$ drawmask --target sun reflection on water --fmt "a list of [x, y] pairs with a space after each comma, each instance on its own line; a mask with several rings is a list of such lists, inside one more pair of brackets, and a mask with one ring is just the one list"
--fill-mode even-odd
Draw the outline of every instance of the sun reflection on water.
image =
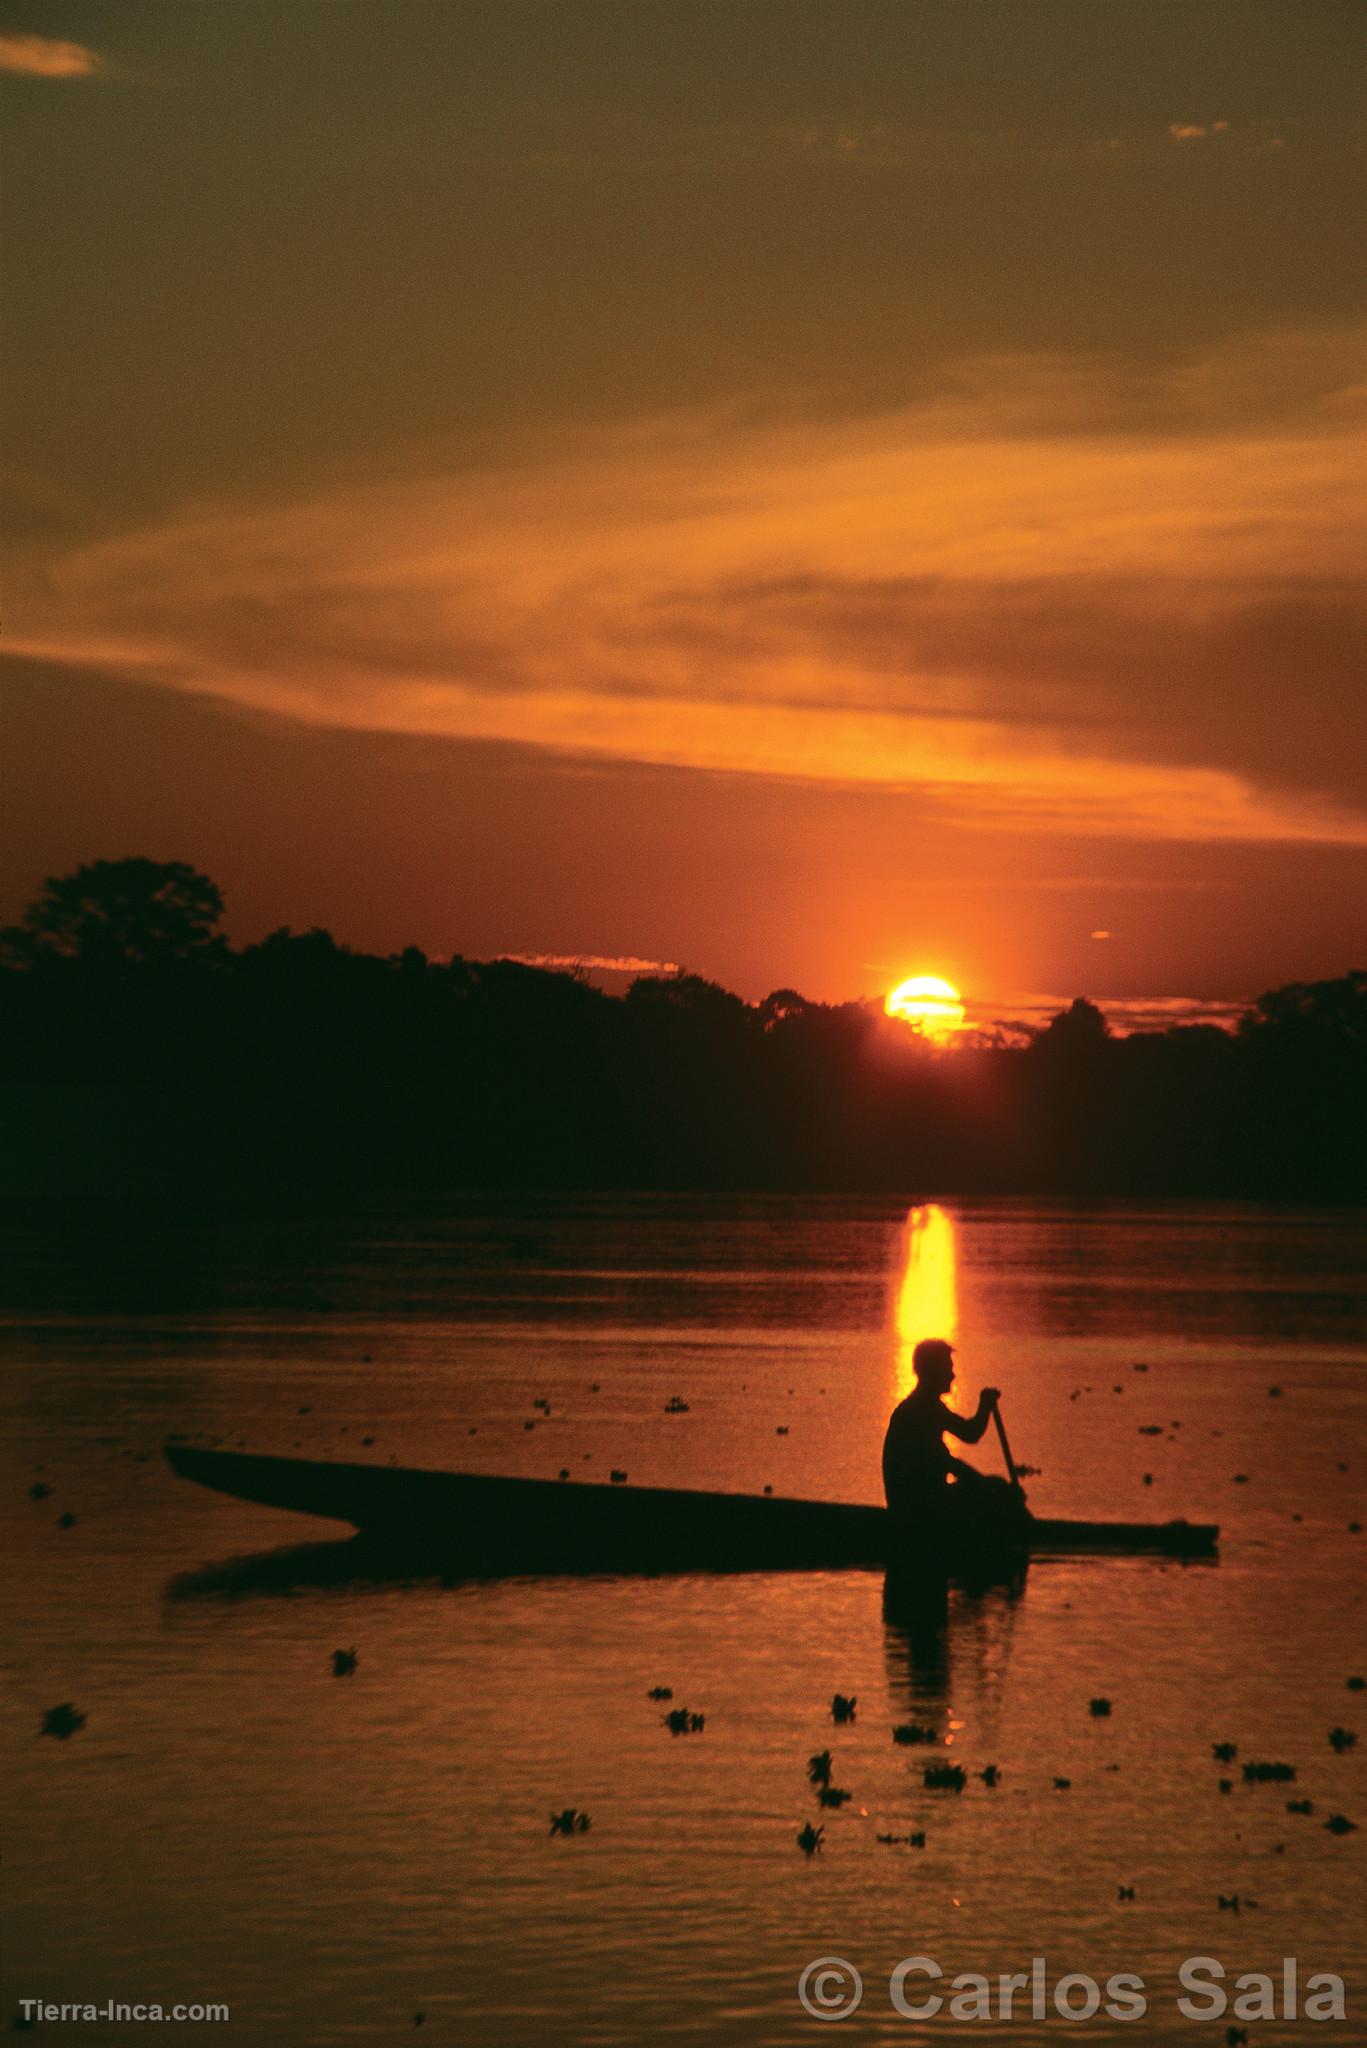
[[957, 1331], [957, 1261], [954, 1223], [949, 1213], [938, 1204], [915, 1205], [907, 1214], [905, 1256], [895, 1307], [896, 1346], [895, 1369], [895, 1396], [900, 1400], [911, 1390], [915, 1377], [911, 1359], [916, 1344], [925, 1337], [941, 1337], [952, 1341]]

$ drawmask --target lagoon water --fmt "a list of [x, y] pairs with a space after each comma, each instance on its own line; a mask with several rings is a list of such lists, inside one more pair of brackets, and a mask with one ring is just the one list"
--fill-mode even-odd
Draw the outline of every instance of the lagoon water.
[[[1175, 1973], [1193, 1955], [1282, 1978], [1282, 1957], [1348, 1980], [1347, 2022], [1247, 2021], [1250, 2042], [1367, 2038], [1367, 1698], [1346, 1683], [1367, 1671], [1367, 1488], [1367, 1295], [1362, 1214], [1240, 1207], [659, 1199], [465, 1205], [338, 1226], [182, 1234], [143, 1254], [63, 1262], [49, 1242], [10, 1237], [4, 1409], [4, 1744], [12, 1814], [6, 1883], [5, 2022], [21, 2000], [227, 2001], [230, 2039], [258, 2043], [629, 2044], [644, 2042], [1224, 2041], [1228, 2021], [1183, 2019]], [[166, 1435], [308, 1455], [600, 1480], [877, 1499], [880, 1432], [922, 1334], [955, 1337], [965, 1406], [993, 1382], [1037, 1510], [1055, 1516], [1218, 1520], [1218, 1565], [1127, 1559], [1036, 1564], [1018, 1595], [954, 1596], [943, 1636], [911, 1635], [884, 1618], [881, 1576], [868, 1573], [328, 1587], [201, 1568], [342, 1532], [212, 1496], [173, 1479], [158, 1455]], [[888, 1999], [889, 1971], [911, 1955], [953, 1972], [1135, 1973], [1148, 1991], [1142, 2020], [1036, 2018], [1021, 1992], [1011, 2022], [900, 2016]], [[860, 2012], [825, 2030], [797, 2000], [806, 1963], [844, 1957], [866, 1983]], [[804, 1766], [827, 1747], [849, 1804], [820, 1813]], [[67, 1742], [38, 1735], [44, 1710], [70, 1699], [88, 1720]], [[706, 1716], [702, 1732], [671, 1737], [650, 1688]], [[134, 2040], [144, 2029], [50, 2023], [42, 2038]], [[963, 1762], [964, 1792], [925, 1790], [927, 1755]], [[550, 1837], [548, 1814], [571, 1804], [593, 1817], [587, 1834]], [[934, 1750], [896, 1746], [891, 1728], [912, 1720], [938, 1731]], [[1294, 1765], [1294, 1784], [1243, 1782], [1252, 1761]], [[794, 1839], [809, 1818], [826, 1829], [810, 1861]], [[857, 1719], [833, 1726], [833, 1693], [857, 1695]], [[355, 1674], [334, 1678], [330, 1653], [355, 1646]]]

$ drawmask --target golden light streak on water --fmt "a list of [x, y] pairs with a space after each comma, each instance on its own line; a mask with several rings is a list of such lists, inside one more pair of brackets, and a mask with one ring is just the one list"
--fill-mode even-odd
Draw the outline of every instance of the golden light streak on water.
[[895, 1356], [895, 1398], [899, 1400], [911, 1391], [915, 1378], [911, 1358], [916, 1344], [925, 1337], [941, 1337], [953, 1342], [958, 1326], [957, 1279], [957, 1248], [953, 1219], [945, 1209], [934, 1203], [914, 1206], [908, 1213], [905, 1237], [905, 1258], [895, 1306], [896, 1351]]

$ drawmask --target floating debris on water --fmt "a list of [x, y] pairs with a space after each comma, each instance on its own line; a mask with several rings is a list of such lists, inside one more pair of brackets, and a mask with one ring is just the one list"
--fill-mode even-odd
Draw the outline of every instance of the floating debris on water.
[[51, 1485], [43, 1481], [36, 1481], [29, 1487], [29, 1497], [35, 1501], [41, 1501], [51, 1496], [54, 1490]]
[[1112, 1703], [1110, 1699], [1105, 1697], [1099, 1697], [1089, 1700], [1089, 1714], [1095, 1718], [1106, 1718], [1111, 1716], [1112, 1710]]
[[671, 1414], [680, 1414], [690, 1412], [690, 1404], [680, 1396], [676, 1394], [671, 1396], [665, 1404], [665, 1412]]
[[1118, 1889], [1118, 1901], [1123, 1902], [1132, 1902], [1135, 1898], [1135, 1887], [1122, 1885]]
[[828, 1785], [830, 1780], [833, 1757], [829, 1749], [814, 1755], [808, 1760], [807, 1773], [810, 1782], [815, 1785]]
[[1218, 1789], [1221, 1794], [1228, 1794], [1232, 1793], [1233, 1787], [1233, 1781], [1227, 1778], [1221, 1778], [1218, 1782]]
[[1309, 1815], [1314, 1811], [1313, 1802], [1308, 1797], [1287, 1802], [1286, 1809], [1288, 1813], [1300, 1815]]
[[899, 1845], [903, 1844], [919, 1849], [924, 1849], [926, 1840], [925, 1831], [917, 1831], [904, 1835], [892, 1833], [879, 1833], [876, 1838], [880, 1844], [891, 1845]]
[[40, 1733], [65, 1741], [86, 1724], [87, 1716], [75, 1708], [72, 1702], [66, 1701], [46, 1710], [42, 1719]]
[[673, 1698], [673, 1688], [665, 1685], [657, 1685], [650, 1689], [647, 1696], [653, 1701], [662, 1702]]
[[926, 1766], [923, 1772], [923, 1783], [927, 1789], [946, 1789], [962, 1793], [968, 1781], [966, 1773], [960, 1765], [940, 1763]]
[[674, 1736], [695, 1732], [701, 1732], [705, 1726], [705, 1717], [702, 1713], [693, 1712], [685, 1708], [672, 1709], [662, 1720]]
[[824, 1807], [838, 1809], [842, 1807], [852, 1799], [852, 1793], [847, 1790], [823, 1783], [818, 1790], [819, 1803]]
[[626, 1470], [619, 1468], [612, 1468], [609, 1475], [611, 1483], [615, 1485], [627, 1483], [628, 1475]]
[[1227, 1741], [1223, 1741], [1213, 1745], [1212, 1754], [1215, 1760], [1226, 1763], [1234, 1761], [1237, 1755], [1237, 1744]]
[[994, 1764], [989, 1764], [976, 1774], [988, 1789], [994, 1788], [999, 1782], [1001, 1774], [999, 1768]]
[[851, 1722], [856, 1718], [857, 1696], [846, 1696], [837, 1692], [833, 1697], [831, 1708], [832, 1718], [837, 1724]]
[[796, 1835], [797, 1846], [808, 1858], [821, 1849], [824, 1832], [824, 1827], [814, 1826], [808, 1821]]
[[573, 1807], [568, 1807], [558, 1812], [551, 1812], [549, 1834], [569, 1836], [589, 1831], [591, 1820], [587, 1813]]
[[72, 1511], [66, 1511], [57, 1518], [57, 1526], [61, 1529], [69, 1529], [77, 1525], [78, 1517]]
[[1336, 1813], [1332, 1815], [1325, 1821], [1324, 1826], [1328, 1831], [1336, 1835], [1342, 1835], [1356, 1830], [1357, 1824], [1341, 1814]]
[[895, 1725], [892, 1730], [892, 1741], [900, 1745], [909, 1745], [933, 1743], [939, 1740], [937, 1731], [933, 1728], [911, 1723]]
[[335, 1649], [331, 1657], [333, 1676], [339, 1677], [351, 1675], [356, 1671], [359, 1659], [357, 1650], [353, 1647], [348, 1649]]
[[1358, 1738], [1356, 1732], [1337, 1726], [1329, 1732], [1328, 1740], [1330, 1745], [1336, 1752], [1341, 1754], [1356, 1744]]
[[1294, 1780], [1296, 1776], [1295, 1768], [1283, 1762], [1250, 1762], [1243, 1765], [1243, 1778], [1245, 1782], [1286, 1782]]
[[1055, 1776], [1053, 1782], [1055, 1789], [1071, 1789], [1071, 1779], [1065, 1776]]

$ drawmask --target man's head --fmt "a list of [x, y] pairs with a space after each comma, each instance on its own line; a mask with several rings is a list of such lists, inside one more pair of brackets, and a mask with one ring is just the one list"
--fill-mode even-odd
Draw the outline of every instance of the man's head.
[[919, 1341], [913, 1351], [912, 1362], [918, 1383], [940, 1393], [948, 1392], [954, 1378], [953, 1348], [943, 1339], [929, 1338]]

